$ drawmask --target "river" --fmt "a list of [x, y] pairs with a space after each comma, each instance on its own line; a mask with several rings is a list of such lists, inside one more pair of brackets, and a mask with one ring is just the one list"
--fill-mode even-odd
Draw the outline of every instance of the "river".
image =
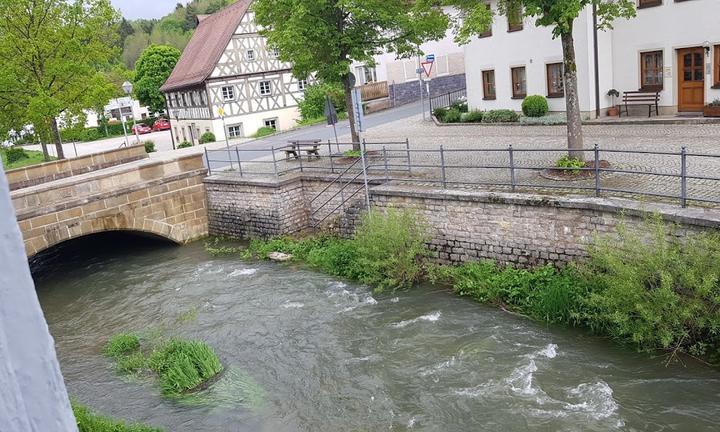
[[[59, 247], [32, 263], [38, 294], [56, 345], [62, 371], [72, 397], [107, 415], [156, 425], [171, 431], [326, 431], [330, 432], [391, 431], [717, 431], [720, 414], [720, 371], [695, 363], [664, 365], [665, 358], [640, 354], [575, 329], [550, 328], [456, 296], [446, 290], [429, 286], [375, 297], [368, 288], [339, 280], [295, 266], [209, 256], [200, 243], [179, 247], [154, 240], [116, 235], [86, 237]], [[207, 391], [179, 400], [163, 398], [151, 377], [123, 377], [114, 372], [112, 362], [102, 355], [103, 345], [112, 334], [132, 330], [150, 338], [179, 336], [204, 340], [215, 348], [228, 372]]]

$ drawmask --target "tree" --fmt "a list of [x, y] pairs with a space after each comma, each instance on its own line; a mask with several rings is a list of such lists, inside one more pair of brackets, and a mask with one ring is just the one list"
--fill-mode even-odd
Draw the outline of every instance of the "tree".
[[197, 26], [197, 11], [195, 7], [192, 3], [188, 3], [187, 7], [185, 9], [185, 17], [183, 25], [185, 31], [190, 31], [194, 30]]
[[[508, 16], [515, 16], [520, 10], [526, 16], [536, 18], [536, 26], [550, 27], [554, 38], [560, 38], [563, 52], [566, 108], [567, 114], [567, 131], [569, 156], [577, 159], [584, 160], [582, 127], [577, 86], [577, 69], [573, 35], [574, 21], [586, 7], [597, 8], [598, 30], [612, 29], [612, 21], [618, 18], [631, 18], [635, 16], [635, 0], [498, 0], [498, 12]], [[484, 0], [449, 0], [448, 3], [456, 7], [461, 14], [454, 20], [456, 39], [459, 43], [468, 43], [472, 36], [485, 32], [492, 23], [493, 13]]]
[[129, 36], [135, 33], [135, 29], [132, 26], [129, 21], [124, 18], [122, 18], [119, 29], [119, 42], [118, 46], [123, 49], [125, 41]]
[[291, 62], [296, 76], [305, 77], [313, 74], [322, 81], [332, 83], [340, 82], [344, 85], [345, 102], [349, 117], [353, 142], [359, 142], [359, 137], [355, 127], [351, 96], [350, 67], [353, 60], [372, 65], [374, 55], [384, 50], [397, 53], [400, 58], [418, 54], [420, 44], [429, 40], [435, 40], [443, 38], [449, 21], [442, 11], [431, 6], [433, 2], [429, 0], [408, 1], [404, 0], [256, 0], [254, 7], [257, 23], [263, 28], [262, 33], [268, 40], [269, 45], [278, 49], [281, 60]]
[[[113, 90], [99, 70], [116, 55], [119, 16], [108, 0], [3, 0], [0, 4], [0, 111], [13, 113], [13, 122], [2, 125], [2, 129], [32, 123], [37, 133], [56, 142], [58, 158], [64, 158], [57, 118], [61, 115], [66, 118], [80, 117], [84, 109], [97, 106], [99, 101], [107, 102]], [[0, 121], [7, 121], [4, 115]]]
[[165, 97], [159, 90], [170, 75], [180, 57], [181, 53], [177, 48], [163, 45], [150, 45], [142, 54], [136, 63], [135, 78], [135, 94], [140, 102], [149, 107], [152, 112], [161, 112], [165, 110]]

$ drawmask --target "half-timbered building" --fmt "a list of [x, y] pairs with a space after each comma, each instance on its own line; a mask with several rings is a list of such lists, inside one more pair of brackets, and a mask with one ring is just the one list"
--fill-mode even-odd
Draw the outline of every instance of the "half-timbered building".
[[252, 0], [239, 0], [212, 15], [198, 16], [198, 26], [172, 73], [161, 89], [165, 96], [169, 114], [173, 124], [172, 132], [178, 142], [187, 141], [196, 144], [204, 132], [212, 132], [218, 140], [239, 138], [254, 135], [262, 126], [279, 130], [287, 129], [295, 125], [299, 117], [298, 100], [302, 95], [308, 81], [295, 79], [290, 64], [280, 60], [276, 51], [269, 48], [264, 37], [260, 35], [250, 7]]

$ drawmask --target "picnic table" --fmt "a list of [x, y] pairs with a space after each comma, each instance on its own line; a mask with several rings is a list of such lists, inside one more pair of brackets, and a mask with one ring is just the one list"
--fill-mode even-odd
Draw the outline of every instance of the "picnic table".
[[307, 153], [308, 161], [312, 157], [320, 158], [319, 151], [321, 139], [314, 139], [312, 140], [296, 140], [288, 141], [289, 145], [285, 149], [286, 159], [290, 159], [292, 157], [298, 159], [302, 156], [302, 152]]

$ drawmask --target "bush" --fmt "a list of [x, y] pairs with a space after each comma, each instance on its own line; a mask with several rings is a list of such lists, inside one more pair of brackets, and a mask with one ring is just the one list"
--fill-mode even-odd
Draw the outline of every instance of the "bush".
[[423, 271], [423, 262], [428, 253], [425, 244], [429, 239], [425, 225], [409, 210], [388, 209], [386, 213], [371, 211], [364, 216], [360, 225], [356, 230], [353, 240], [357, 256], [353, 268], [355, 279], [374, 287], [378, 293], [388, 289], [408, 288], [419, 281]]
[[6, 159], [8, 164], [12, 164], [17, 162], [23, 159], [27, 159], [29, 156], [25, 150], [21, 147], [17, 146], [13, 146], [3, 150], [5, 151]]
[[140, 341], [137, 335], [129, 333], [121, 333], [111, 337], [104, 349], [104, 352], [107, 357], [118, 358], [136, 352], [140, 349]]
[[176, 148], [179, 149], [192, 147], [193, 146], [190, 142], [186, 141], [184, 141], [179, 144], [178, 144]]
[[216, 141], [216, 139], [215, 135], [211, 132], [207, 132], [203, 133], [199, 140], [199, 143], [202, 144], [211, 143]]
[[214, 351], [205, 343], [197, 341], [187, 341], [174, 339], [153, 352], [149, 360], [149, 367], [158, 375], [162, 392], [167, 395], [177, 395], [194, 389], [222, 371], [223, 367]]
[[548, 322], [570, 324], [575, 322], [578, 312], [582, 307], [582, 300], [588, 289], [575, 269], [571, 267], [558, 270], [548, 265], [533, 270], [517, 269], [509, 266], [500, 268], [495, 262], [485, 261], [465, 264], [457, 267], [447, 267], [440, 270], [441, 278], [452, 285], [456, 293], [463, 296], [468, 296], [480, 302], [499, 305], [528, 315], [536, 319]]
[[150, 140], [146, 140], [148, 141], [144, 141], [144, 145], [146, 153], [151, 153], [156, 151], [154, 142]]
[[462, 118], [462, 112], [455, 108], [451, 108], [445, 113], [443, 121], [446, 123], [457, 123], [461, 122]]
[[567, 120], [566, 115], [561, 113], [556, 114], [546, 115], [542, 117], [528, 117], [522, 116], [519, 120], [521, 124], [534, 125], [559, 125], [566, 124]]
[[447, 108], [442, 107], [438, 107], [433, 110], [433, 114], [439, 122], [444, 122], [445, 116], [447, 112]]
[[474, 110], [467, 113], [462, 116], [462, 122], [465, 123], [478, 123], [482, 122], [483, 116], [483, 112], [478, 110]]
[[590, 259], [585, 269], [587, 279], [593, 283], [593, 290], [586, 302], [587, 311], [583, 315], [586, 324], [597, 331], [622, 341], [632, 342], [642, 350], [670, 349], [710, 358], [717, 361], [720, 355], [720, 235], [717, 231], [697, 235], [682, 239], [676, 237], [674, 231], [657, 216], [647, 221], [645, 230], [630, 231], [621, 223], [617, 238], [608, 236], [597, 239], [590, 249]]
[[549, 110], [547, 99], [543, 96], [539, 95], [532, 95], [525, 98], [522, 103], [522, 111], [525, 116], [530, 117], [541, 117], [547, 114]]
[[162, 429], [139, 424], [133, 424], [127, 425], [123, 422], [99, 415], [93, 412], [88, 408], [72, 400], [71, 405], [78, 426], [79, 432], [162, 432]]
[[573, 158], [568, 155], [564, 155], [563, 157], [556, 162], [556, 167], [561, 168], [566, 168], [562, 171], [569, 172], [573, 174], [577, 174], [581, 172], [581, 169], [585, 167], [585, 162], [579, 159]]
[[517, 122], [520, 116], [514, 111], [506, 109], [500, 109], [494, 110], [486, 111], [483, 116], [482, 123], [498, 123]]
[[303, 99], [298, 102], [298, 105], [302, 118], [306, 120], [318, 118], [324, 116], [324, 112], [326, 95], [329, 95], [332, 102], [338, 112], [344, 111], [345, 105], [345, 99], [343, 87], [339, 84], [314, 84], [307, 87], [304, 91]]
[[468, 111], [468, 106], [466, 98], [463, 97], [455, 101], [451, 104], [450, 109], [455, 109], [461, 112], [462, 113], [467, 113]]
[[260, 127], [253, 136], [253, 138], [261, 138], [267, 136], [272, 135], [277, 132], [274, 128], [268, 127]]

